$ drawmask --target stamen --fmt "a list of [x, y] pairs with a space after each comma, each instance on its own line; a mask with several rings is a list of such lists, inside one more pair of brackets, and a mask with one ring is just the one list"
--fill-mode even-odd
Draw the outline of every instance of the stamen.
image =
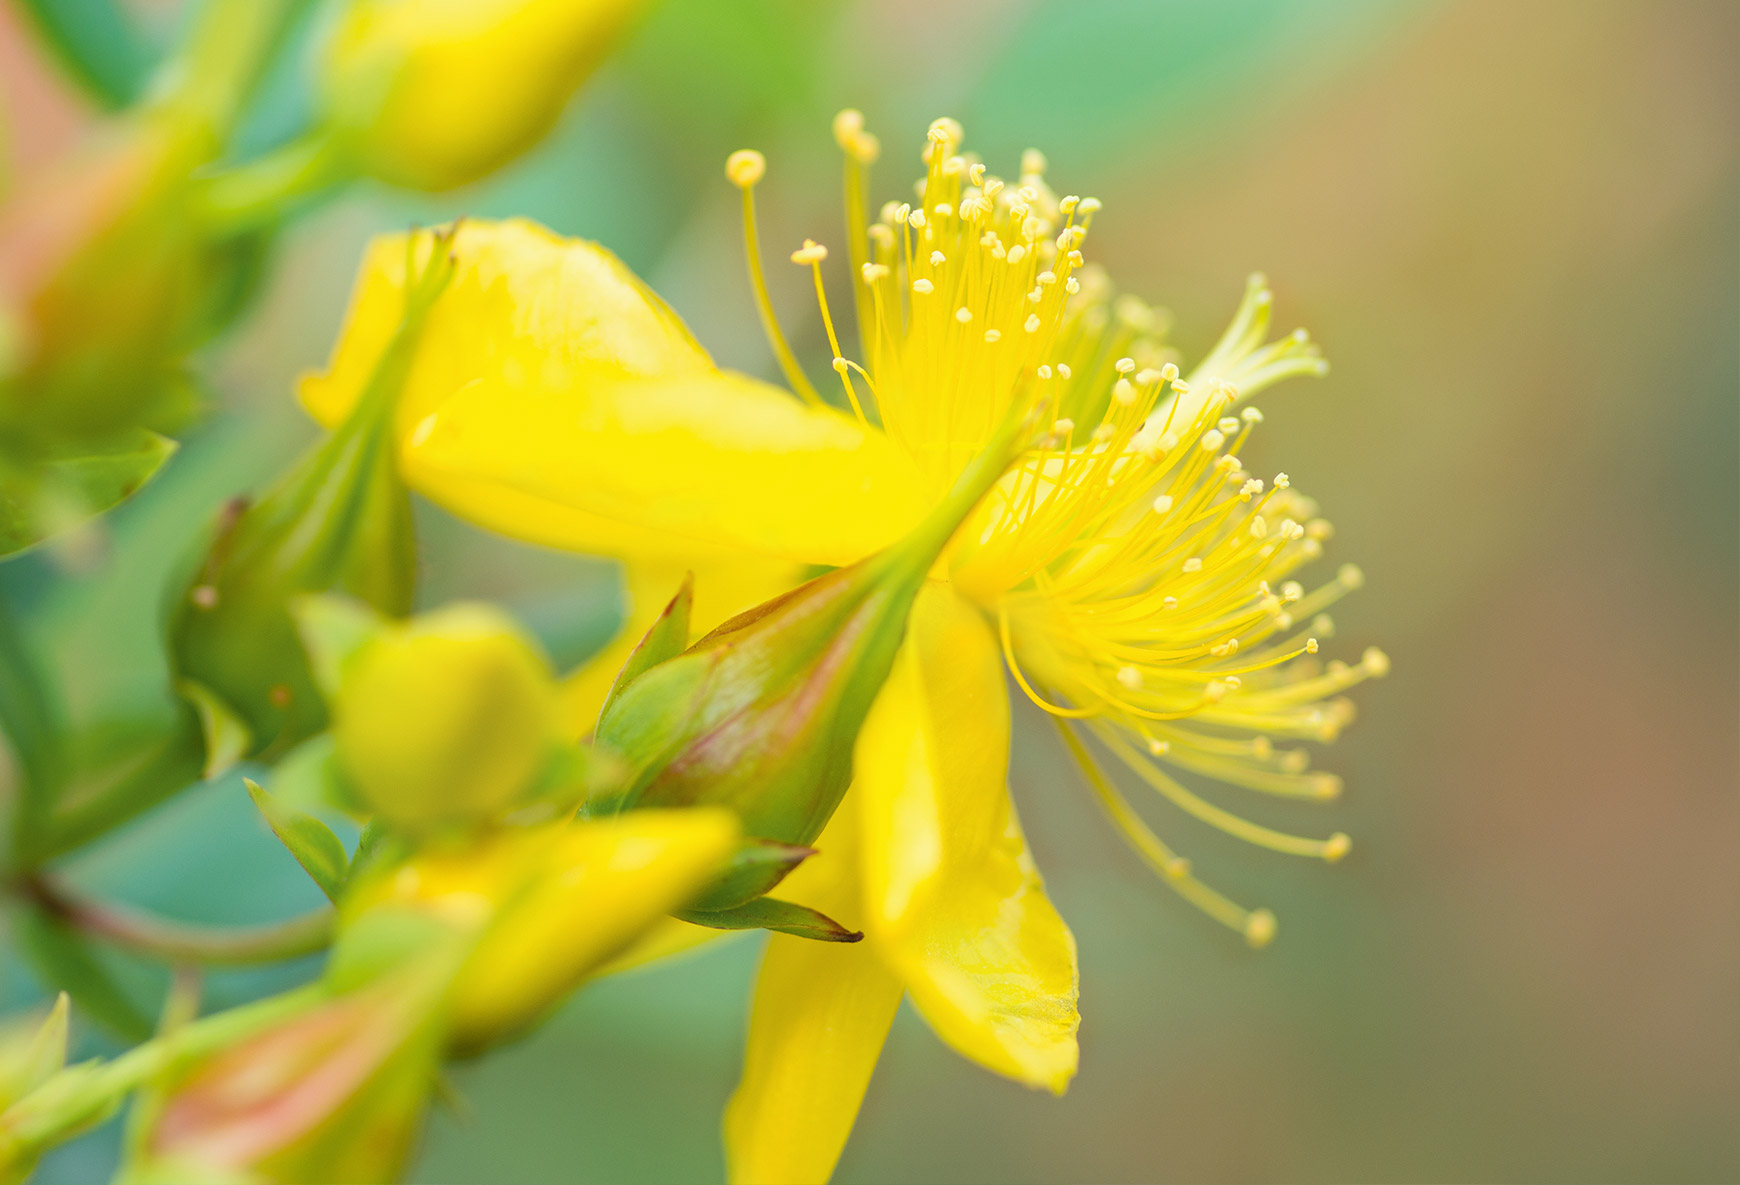
[[743, 199], [743, 221], [746, 256], [752, 287], [766, 336], [783, 373], [794, 391], [805, 401], [823, 407], [824, 402], [799, 365], [778, 323], [765, 282], [759, 246], [753, 193], [755, 185], [765, 173], [765, 157], [755, 150], [741, 150], [729, 156], [726, 166], [727, 178], [742, 191]]

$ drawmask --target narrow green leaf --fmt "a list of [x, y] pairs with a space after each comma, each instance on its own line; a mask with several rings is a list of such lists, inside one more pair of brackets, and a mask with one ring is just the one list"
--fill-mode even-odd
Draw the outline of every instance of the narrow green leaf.
[[15, 461], [0, 466], [0, 558], [16, 553], [107, 511], [133, 495], [153, 477], [178, 447], [173, 440], [140, 428], [129, 433], [108, 451], [72, 456], [35, 458], [25, 464]]
[[601, 720], [622, 691], [645, 671], [681, 653], [688, 647], [693, 596], [693, 574], [689, 572], [675, 595], [630, 655], [612, 685], [600, 710]]
[[317, 684], [329, 701], [337, 694], [345, 665], [382, 629], [386, 620], [367, 604], [353, 598], [327, 594], [311, 594], [298, 597], [292, 602], [291, 612]]
[[250, 797], [277, 837], [328, 898], [336, 903], [343, 888], [349, 867], [349, 860], [342, 841], [319, 819], [280, 802], [250, 779], [244, 779]]
[[48, 809], [66, 780], [69, 766], [65, 732], [56, 700], [16, 625], [7, 606], [0, 604], [0, 729], [9, 740], [22, 776], [13, 839], [15, 850], [22, 851], [36, 843]]
[[82, 935], [39, 909], [21, 910], [17, 930], [20, 946], [48, 984], [63, 989], [94, 1019], [126, 1042], [135, 1043], [148, 1039], [155, 1028], [152, 1020], [108, 971]]
[[48, 1079], [65, 1066], [68, 1047], [69, 997], [63, 990], [47, 1014], [35, 1013], [0, 1024], [0, 1112]]
[[177, 684], [177, 690], [194, 708], [199, 718], [205, 753], [203, 777], [208, 780], [218, 777], [240, 761], [250, 750], [253, 738], [249, 727], [219, 696], [197, 681], [184, 679]]
[[679, 910], [674, 916], [697, 925], [723, 930], [764, 929], [819, 941], [850, 943], [862, 940], [862, 932], [850, 930], [819, 911], [790, 902], [762, 897], [731, 909], [716, 911]]
[[112, 110], [126, 107], [141, 95], [153, 64], [153, 53], [117, 0], [19, 0], [19, 5], [71, 77], [104, 106]]

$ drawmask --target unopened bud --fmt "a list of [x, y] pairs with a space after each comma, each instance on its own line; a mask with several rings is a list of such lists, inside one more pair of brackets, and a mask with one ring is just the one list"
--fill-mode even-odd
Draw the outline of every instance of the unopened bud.
[[503, 613], [483, 604], [459, 604], [386, 628], [359, 649], [345, 668], [333, 709], [337, 758], [363, 805], [396, 829], [415, 832], [488, 820], [521, 801], [550, 759], [559, 739], [558, 691], [548, 662]]
[[425, 190], [447, 190], [478, 180], [529, 149], [547, 133], [578, 86], [586, 80], [639, 0], [474, 0], [460, 5], [440, 0], [357, 0], [347, 6], [325, 48], [321, 91], [329, 125], [358, 168], [389, 183]]

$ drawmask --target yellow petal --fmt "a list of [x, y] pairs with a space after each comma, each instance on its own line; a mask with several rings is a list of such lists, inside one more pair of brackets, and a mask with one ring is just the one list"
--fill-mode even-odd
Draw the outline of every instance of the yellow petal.
[[[770, 385], [717, 370], [674, 313], [609, 253], [591, 242], [563, 239], [526, 221], [463, 223], [453, 243], [457, 273], [432, 312], [402, 394], [397, 423], [404, 473], [411, 485], [463, 517], [530, 541], [610, 554], [681, 556], [745, 550], [802, 562], [848, 563], [898, 538], [924, 510], [909, 458], [880, 434], [835, 411], [809, 407]], [[376, 240], [363, 265], [348, 320], [327, 374], [303, 381], [302, 398], [316, 418], [331, 424], [355, 399], [400, 318], [407, 243], [401, 235]]]
[[802, 580], [804, 568], [787, 562], [748, 557], [710, 559], [683, 564], [657, 560], [627, 560], [622, 564], [625, 604], [623, 629], [604, 649], [564, 680], [561, 689], [565, 730], [576, 739], [592, 733], [604, 699], [629, 654], [675, 594], [687, 574], [694, 573], [694, 598], [691, 614], [691, 640], [698, 638], [729, 618], [793, 588]]
[[635, 811], [610, 820], [580, 822], [496, 844], [490, 863], [509, 867], [472, 871], [464, 866], [466, 856], [424, 857], [420, 874], [452, 897], [499, 892], [518, 868], [521, 880], [498, 905], [500, 912], [469, 959], [453, 999], [453, 1041], [457, 1047], [475, 1049], [513, 1034], [542, 1015], [593, 970], [618, 953], [670, 910], [678, 907], [717, 872], [740, 836], [735, 818], [723, 810], [695, 809], [680, 811]]
[[741, 375], [721, 371], [714, 376], [559, 383], [553, 374], [535, 386], [482, 380], [453, 395], [406, 452], [407, 473], [485, 483], [594, 516], [713, 548], [726, 547], [802, 562], [844, 566], [893, 542], [917, 522], [925, 508], [910, 460], [885, 437], [834, 411], [803, 406], [782, 390]]
[[1061, 1092], [1077, 1068], [1077, 970], [1073, 937], [1045, 894], [1006, 789], [1010, 715], [998, 649], [984, 620], [947, 585], [932, 584], [920, 596], [909, 624], [907, 641], [859, 736], [852, 792], [862, 822], [865, 928], [887, 963], [903, 978], [914, 1004], [940, 1037], [970, 1059], [1027, 1084]]
[[[774, 934], [769, 939], [756, 986], [742, 1079], [725, 1112], [724, 1131], [729, 1181], [736, 1185], [813, 1185], [828, 1180], [847, 1140], [903, 991], [866, 943], [843, 945]], [[818, 853], [787, 878], [778, 895], [821, 909], [850, 926], [856, 895], [852, 812], [841, 810], [817, 842]]]

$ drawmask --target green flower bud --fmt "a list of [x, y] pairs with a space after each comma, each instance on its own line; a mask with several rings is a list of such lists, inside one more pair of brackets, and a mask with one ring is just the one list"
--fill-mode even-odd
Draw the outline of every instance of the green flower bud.
[[215, 703], [235, 716], [251, 738], [242, 751], [255, 753], [273, 743], [284, 748], [323, 729], [328, 717], [289, 611], [292, 600], [305, 593], [331, 591], [351, 594], [386, 614], [402, 615], [411, 609], [415, 564], [414, 537], [408, 491], [398, 474], [391, 430], [394, 406], [427, 313], [452, 271], [440, 235], [428, 268], [410, 289], [404, 319], [365, 391], [344, 423], [317, 445], [257, 504], [234, 503], [224, 514], [201, 564], [170, 607], [169, 646], [177, 679], [199, 685], [204, 693], [191, 696], [204, 712]]
[[203, 1058], [177, 1073], [122, 1176], [142, 1183], [200, 1181], [298, 1182], [309, 1181], [387, 1182], [398, 1179], [424, 1113], [437, 1073], [446, 997], [455, 965], [451, 951], [436, 950], [383, 978], [330, 999]]
[[[1007, 435], [970, 464], [942, 504], [908, 537], [885, 552], [823, 576], [727, 622], [678, 655], [636, 672], [643, 656], [637, 652], [601, 714], [597, 740], [627, 758], [631, 771], [622, 806], [726, 805], [740, 815], [746, 835], [789, 845], [808, 845], [821, 833], [851, 780], [853, 745], [866, 714], [891, 669], [911, 606], [931, 567], [962, 520], [1003, 472], [1009, 459]], [[789, 869], [776, 860], [741, 867], [703, 902], [708, 910], [727, 910], [763, 894]], [[684, 617], [680, 607], [655, 626], [643, 648], [659, 645], [667, 621]]]
[[560, 739], [558, 689], [548, 662], [505, 614], [487, 605], [461, 603], [382, 630], [346, 663], [333, 709], [337, 758], [365, 807], [396, 828], [416, 832], [486, 820], [502, 814], [520, 801], [549, 763]]

